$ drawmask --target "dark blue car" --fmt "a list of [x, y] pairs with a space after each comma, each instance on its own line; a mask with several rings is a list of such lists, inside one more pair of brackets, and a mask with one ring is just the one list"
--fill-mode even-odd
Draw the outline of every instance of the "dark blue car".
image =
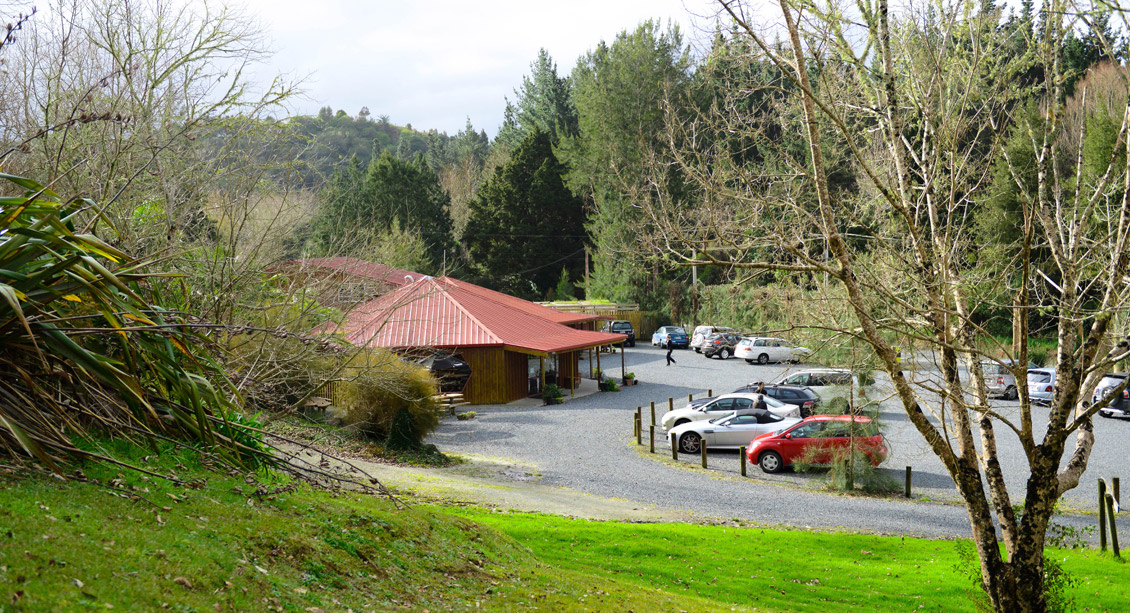
[[651, 343], [654, 346], [665, 348], [685, 348], [689, 347], [689, 337], [683, 328], [676, 326], [662, 326], [653, 333]]

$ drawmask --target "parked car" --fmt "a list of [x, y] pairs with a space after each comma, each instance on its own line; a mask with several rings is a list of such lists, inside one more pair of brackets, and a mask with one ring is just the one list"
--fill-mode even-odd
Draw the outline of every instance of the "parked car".
[[727, 359], [734, 354], [736, 345], [742, 340], [740, 336], [732, 333], [724, 332], [720, 333], [715, 333], [707, 336], [702, 347], [702, 353], [708, 358], [716, 356], [723, 360]]
[[[981, 365], [985, 384], [990, 397], [998, 396], [1008, 400], [1015, 400], [1019, 397], [1015, 375], [1010, 368], [1018, 363], [1014, 360], [1009, 359], [998, 362], [993, 360], [982, 360]], [[1033, 369], [1038, 368], [1035, 364], [1029, 363], [1027, 369]]]
[[831, 463], [835, 450], [847, 450], [851, 443], [851, 430], [853, 418], [855, 423], [855, 448], [864, 453], [875, 467], [886, 458], [888, 452], [883, 437], [874, 421], [865, 416], [827, 415], [810, 417], [787, 429], [762, 435], [752, 440], [747, 450], [747, 460], [757, 464], [765, 473], [776, 473], [800, 459], [819, 464]]
[[634, 347], [636, 342], [636, 337], [634, 329], [630, 321], [613, 321], [607, 325], [606, 330], [614, 333], [623, 334], [628, 337], [625, 343], [626, 347]]
[[[668, 431], [677, 426], [692, 421], [704, 420], [722, 416], [734, 412], [745, 412], [752, 411], [756, 400], [756, 394], [748, 393], [724, 394], [708, 400], [700, 404], [690, 403], [682, 408], [667, 412], [662, 416], [661, 423], [664, 430]], [[800, 418], [800, 406], [787, 404], [770, 397], [764, 397], [765, 401], [769, 411], [779, 416], [789, 418]]]
[[722, 332], [737, 333], [734, 329], [722, 326], [706, 325], [700, 325], [695, 328], [692, 335], [689, 346], [697, 352], [701, 352], [707, 337], [711, 334]]
[[1041, 368], [1027, 370], [1027, 381], [1031, 403], [1048, 404], [1052, 402], [1056, 377], [1056, 370], [1053, 368]]
[[463, 393], [472, 374], [471, 368], [461, 355], [438, 351], [419, 358], [418, 363], [428, 369], [435, 378], [439, 384], [439, 391], [443, 393]]
[[754, 437], [789, 427], [801, 421], [794, 418], [784, 418], [766, 410], [751, 410], [744, 412], [736, 412], [706, 420], [687, 422], [670, 430], [668, 438], [674, 434], [678, 450], [687, 453], [696, 453], [700, 451], [702, 441], [706, 441], [708, 449], [734, 449], [748, 445]]
[[1107, 406], [1099, 410], [1099, 414], [1104, 417], [1120, 417], [1125, 418], [1130, 417], [1130, 390], [1124, 389], [1121, 393], [1115, 394], [1114, 390], [1125, 381], [1127, 373], [1107, 373], [1100, 381], [1096, 387], [1092, 399], [1093, 404], [1109, 398]]
[[839, 369], [827, 368], [825, 369], [809, 369], [790, 374], [783, 377], [774, 384], [779, 385], [792, 385], [812, 387], [820, 387], [840, 385], [850, 385], [852, 378], [852, 371], [848, 369]]
[[[801, 417], [807, 417], [814, 414], [822, 402], [821, 396], [808, 387], [797, 385], [770, 384], [764, 386], [764, 392], [767, 396], [789, 404], [801, 406]], [[758, 383], [751, 383], [734, 390], [735, 393], [742, 392], [752, 393], [757, 391]]]
[[678, 326], [662, 326], [653, 333], [651, 342], [652, 346], [656, 346], [664, 348], [688, 348], [690, 340], [684, 329]]
[[811, 350], [793, 344], [783, 339], [770, 337], [749, 337], [739, 342], [735, 350], [735, 356], [745, 360], [751, 364], [755, 362], [762, 364], [766, 364], [770, 362], [800, 362], [812, 354]]

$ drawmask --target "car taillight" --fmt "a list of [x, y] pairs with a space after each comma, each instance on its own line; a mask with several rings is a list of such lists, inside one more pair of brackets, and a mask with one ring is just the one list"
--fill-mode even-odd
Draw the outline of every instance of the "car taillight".
[[1003, 385], [1005, 381], [1003, 376], [999, 377], [998, 378], [997, 383]]
[[1124, 399], [1126, 399], [1130, 398], [1130, 391], [1124, 389], [1122, 393]]
[[813, 401], [806, 401], [803, 406], [806, 408], [810, 408], [815, 405], [815, 402]]
[[1053, 388], [1054, 389], [1052, 385], [1048, 385], [1045, 389], [1044, 391], [1047, 392], [1053, 392]]

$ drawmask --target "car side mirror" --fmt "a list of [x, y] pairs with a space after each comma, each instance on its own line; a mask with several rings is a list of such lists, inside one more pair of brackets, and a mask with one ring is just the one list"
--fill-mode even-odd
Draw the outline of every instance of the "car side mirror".
[[784, 433], [784, 438], [789, 439], [793, 438], [792, 437], [791, 433], [786, 433], [785, 435]]

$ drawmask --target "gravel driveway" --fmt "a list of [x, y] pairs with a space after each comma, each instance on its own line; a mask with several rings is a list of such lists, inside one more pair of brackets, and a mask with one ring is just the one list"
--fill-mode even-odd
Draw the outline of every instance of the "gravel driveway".
[[[445, 452], [509, 459], [536, 467], [542, 484], [568, 488], [584, 494], [636, 501], [666, 511], [683, 511], [713, 517], [801, 527], [842, 528], [854, 531], [944, 537], [968, 536], [970, 523], [947, 473], [897, 407], [885, 401], [882, 413], [891, 454], [884, 469], [901, 485], [905, 466], [913, 466], [914, 499], [835, 495], [819, 490], [821, 475], [790, 473], [767, 476], [751, 464], [745, 479], [739, 475], [740, 456], [734, 451], [710, 451], [708, 471], [701, 468], [699, 457], [681, 454], [678, 464], [671, 460], [669, 445], [657, 435], [655, 455], [648, 453], [646, 427], [650, 422], [649, 401], [656, 401], [657, 418], [666, 409], [668, 397], [674, 397], [676, 409], [686, 402], [688, 394], [703, 395], [709, 388], [720, 394], [750, 381], [770, 381], [804, 365], [748, 365], [744, 361], [708, 359], [687, 349], [674, 352], [677, 365], [665, 366], [664, 351], [642, 344], [625, 352], [627, 370], [635, 373], [642, 384], [614, 393], [601, 393], [569, 400], [563, 405], [521, 409], [502, 406], [474, 406], [477, 418], [467, 421], [445, 420], [428, 440]], [[1067, 493], [1068, 506], [1084, 510], [1095, 510], [1094, 475], [1114, 476], [1120, 442], [1130, 423], [1103, 420], [1096, 424], [1097, 441], [1091, 467], [1080, 488]], [[1009, 434], [999, 429], [1004, 469], [1015, 497], [1023, 493], [1022, 456]], [[632, 414], [642, 405], [646, 433], [643, 447], [637, 447], [632, 433]], [[1094, 525], [1094, 517], [1064, 516], [1056, 522], [1077, 526]], [[619, 356], [602, 359], [606, 372], [619, 376]], [[1019, 405], [1001, 401], [999, 409], [1005, 413]]]

